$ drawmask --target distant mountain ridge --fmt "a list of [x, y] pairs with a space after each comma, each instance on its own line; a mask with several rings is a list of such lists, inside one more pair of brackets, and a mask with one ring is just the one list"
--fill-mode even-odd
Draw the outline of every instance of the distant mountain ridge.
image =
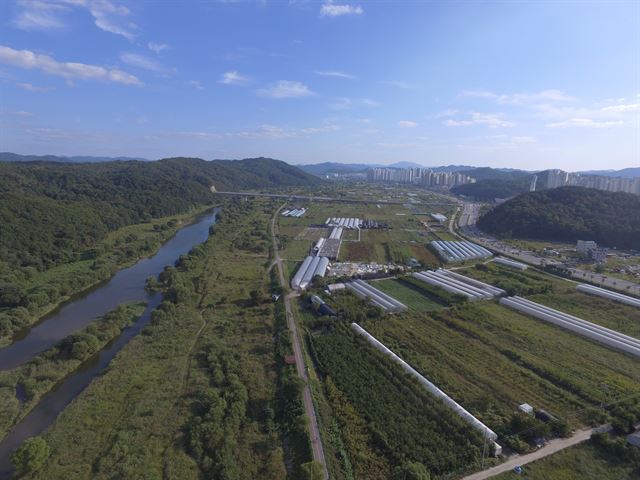
[[114, 161], [152, 161], [147, 159], [139, 157], [128, 157], [124, 156], [116, 157], [90, 156], [67, 156], [45, 155], [24, 155], [7, 152], [0, 152], [0, 161], [11, 162], [45, 162], [68, 163], [98, 163]]
[[640, 167], [632, 167], [619, 170], [596, 170], [576, 172], [582, 175], [592, 175], [612, 177], [622, 177], [629, 178], [640, 177]]
[[479, 167], [460, 165], [436, 166], [429, 166], [420, 164], [413, 162], [400, 161], [392, 164], [372, 164], [356, 163], [352, 164], [335, 162], [326, 162], [315, 164], [298, 164], [297, 167], [306, 172], [318, 176], [323, 176], [336, 174], [357, 173], [364, 173], [371, 168], [427, 168], [437, 172], [445, 172], [468, 171]]

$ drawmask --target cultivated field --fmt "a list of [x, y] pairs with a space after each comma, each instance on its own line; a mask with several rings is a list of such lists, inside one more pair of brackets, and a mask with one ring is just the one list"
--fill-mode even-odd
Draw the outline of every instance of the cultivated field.
[[395, 279], [390, 279], [372, 282], [371, 283], [374, 287], [390, 295], [394, 298], [403, 303], [412, 311], [432, 311], [442, 309], [442, 305], [430, 299], [417, 289], [411, 288], [411, 285], [399, 281]]

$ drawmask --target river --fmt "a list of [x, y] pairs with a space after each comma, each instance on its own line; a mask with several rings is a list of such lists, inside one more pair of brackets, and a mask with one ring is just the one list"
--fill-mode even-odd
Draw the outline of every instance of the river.
[[[57, 384], [7, 435], [0, 444], [0, 479], [9, 478], [11, 474], [10, 453], [26, 439], [38, 435], [51, 425], [59, 414], [94, 378], [100, 374], [120, 350], [150, 322], [152, 312], [163, 299], [160, 293], [148, 293], [145, 289], [146, 279], [151, 275], [157, 276], [166, 266], [174, 263], [179, 257], [207, 239], [210, 225], [215, 222], [215, 212], [201, 217], [194, 223], [183, 228], [164, 244], [154, 256], [140, 261], [134, 265], [120, 271], [104, 285], [89, 292], [84, 296], [68, 303], [36, 325], [21, 339], [0, 351], [0, 368], [5, 369], [7, 361], [13, 368], [29, 360], [39, 352], [48, 348], [72, 332], [87, 325], [98, 317], [124, 303], [135, 301], [146, 301], [147, 305], [144, 312], [132, 326], [128, 327], [102, 350], [84, 363], [74, 372]], [[12, 358], [8, 352], [13, 352], [19, 359]]]
[[70, 334], [88, 325], [97, 318], [114, 309], [121, 304], [148, 299], [145, 289], [146, 279], [150, 276], [157, 276], [165, 266], [173, 264], [180, 256], [189, 252], [192, 247], [206, 240], [209, 227], [214, 220], [215, 213], [208, 213], [194, 223], [182, 228], [151, 257], [139, 261], [132, 266], [121, 270], [105, 283], [74, 299], [65, 303], [58, 309], [31, 327], [22, 331], [15, 336], [12, 344], [0, 349], [0, 370], [11, 370], [29, 361], [39, 353], [50, 348]]

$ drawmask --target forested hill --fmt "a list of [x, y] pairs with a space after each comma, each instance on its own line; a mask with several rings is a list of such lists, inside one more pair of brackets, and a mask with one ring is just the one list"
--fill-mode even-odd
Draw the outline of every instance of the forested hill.
[[124, 161], [84, 164], [71, 164], [44, 162], [14, 163], [0, 162], [0, 259], [12, 267], [31, 266], [42, 269], [76, 258], [78, 252], [89, 248], [109, 232], [126, 225], [143, 222], [151, 219], [185, 212], [193, 207], [213, 202], [210, 188], [213, 184], [217, 190], [235, 190], [269, 188], [298, 185], [308, 186], [317, 184], [322, 181], [283, 162], [265, 158], [211, 161], [189, 158], [172, 158], [154, 162]]
[[578, 187], [563, 187], [553, 189], [523, 194], [500, 205], [481, 217], [478, 224], [481, 229], [494, 234], [523, 238], [568, 241], [572, 242], [579, 239], [594, 240], [603, 246], [640, 249], [640, 196], [619, 192], [610, 192]]

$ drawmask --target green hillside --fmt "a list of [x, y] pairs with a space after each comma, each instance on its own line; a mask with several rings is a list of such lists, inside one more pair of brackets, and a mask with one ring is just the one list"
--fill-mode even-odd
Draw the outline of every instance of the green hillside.
[[619, 192], [610, 192], [578, 187], [563, 187], [559, 188], [523, 194], [498, 206], [480, 218], [478, 224], [481, 229], [499, 236], [574, 242], [579, 239], [594, 240], [605, 246], [623, 248], [640, 248], [640, 196]]
[[71, 260], [80, 252], [89, 248], [108, 233], [124, 226], [148, 221], [152, 219], [183, 213], [193, 208], [213, 202], [210, 188], [213, 184], [217, 190], [241, 190], [317, 184], [320, 180], [284, 162], [263, 158], [248, 159], [236, 161], [207, 161], [191, 158], [172, 158], [155, 162], [123, 161], [86, 164], [71, 164], [44, 162], [12, 163], [0, 161], [0, 258], [10, 266], [19, 267], [30, 266], [40, 270]]

